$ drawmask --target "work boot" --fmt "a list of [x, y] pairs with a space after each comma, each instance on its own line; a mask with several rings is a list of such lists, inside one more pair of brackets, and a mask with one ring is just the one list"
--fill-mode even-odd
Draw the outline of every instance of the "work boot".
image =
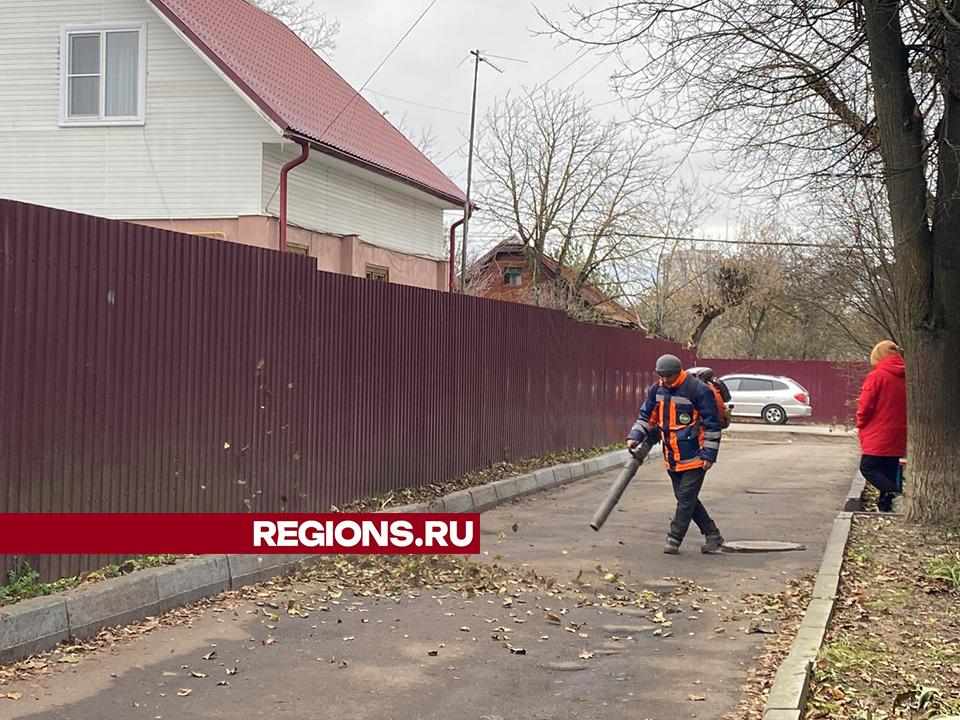
[[725, 541], [719, 533], [706, 535], [705, 542], [701, 548], [702, 553], [709, 554], [720, 552]]
[[663, 554], [678, 555], [679, 553], [679, 548], [680, 544], [672, 538], [668, 538], [663, 550]]

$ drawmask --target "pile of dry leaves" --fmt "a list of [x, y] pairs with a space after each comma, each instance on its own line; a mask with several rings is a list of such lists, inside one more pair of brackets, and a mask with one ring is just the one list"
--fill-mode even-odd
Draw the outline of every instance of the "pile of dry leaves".
[[932, 718], [960, 716], [960, 532], [909, 525], [899, 517], [858, 515], [854, 520], [834, 618], [817, 664], [806, 717], [845, 720], [928, 720]]
[[376, 512], [386, 508], [429, 501], [453, 492], [532, 472], [547, 467], [579, 461], [623, 448], [625, 445], [613, 445], [602, 448], [580, 449], [528, 459], [496, 463], [486, 468], [469, 473], [453, 480], [422, 487], [413, 487], [400, 490], [387, 492], [354, 501], [342, 507], [331, 507], [332, 512]]
[[[769, 633], [769, 639], [765, 644], [762, 653], [755, 658], [756, 664], [748, 670], [747, 682], [741, 687], [741, 697], [737, 710], [724, 716], [726, 720], [761, 720], [765, 703], [777, 671], [784, 658], [788, 655], [812, 593], [815, 578], [811, 576], [789, 581], [785, 590], [781, 594], [744, 595], [741, 599], [745, 607], [743, 612], [757, 615], [759, 619], [750, 625], [750, 631]], [[777, 619], [772, 623], [762, 623], [771, 614]]]

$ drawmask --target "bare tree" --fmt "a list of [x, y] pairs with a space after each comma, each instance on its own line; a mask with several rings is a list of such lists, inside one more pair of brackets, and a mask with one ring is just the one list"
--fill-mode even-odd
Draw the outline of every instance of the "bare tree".
[[571, 290], [576, 293], [601, 268], [628, 260], [649, 243], [636, 236], [653, 210], [651, 189], [662, 182], [661, 171], [653, 157], [654, 145], [647, 136], [626, 134], [618, 124], [596, 122], [583, 98], [571, 92], [543, 87], [495, 102], [482, 124], [478, 158], [480, 170], [479, 203], [487, 214], [487, 225], [515, 235], [533, 252], [534, 268], [539, 267], [538, 259], [548, 254], [555, 258], [561, 268], [576, 268]]
[[849, 341], [865, 355], [876, 342], [883, 339], [891, 339], [898, 343], [903, 343], [903, 325], [901, 317], [900, 289], [895, 279], [894, 251], [889, 218], [882, 187], [876, 181], [864, 180], [850, 183], [827, 194], [820, 203], [820, 232], [827, 242], [805, 257], [810, 267], [806, 274], [809, 279], [805, 300], [827, 316]]
[[624, 65], [615, 82], [625, 98], [657, 100], [658, 114], [679, 130], [716, 138], [714, 146], [727, 151], [731, 164], [750, 171], [755, 185], [783, 191], [859, 176], [883, 177], [893, 241], [896, 300], [907, 357], [910, 474], [908, 488], [908, 517], [923, 522], [960, 521], [960, 453], [953, 438], [960, 423], [960, 30], [960, 0], [857, 0], [848, 3], [831, 0], [711, 0], [690, 4], [672, 0], [642, 2], [613, 2], [596, 11], [577, 11], [571, 24], [551, 22], [554, 33], [617, 53]]
[[329, 20], [326, 14], [317, 11], [315, 5], [309, 0], [246, 0], [284, 23], [295, 33], [314, 51], [329, 58], [336, 48], [336, 38], [340, 29], [340, 23], [338, 19]]

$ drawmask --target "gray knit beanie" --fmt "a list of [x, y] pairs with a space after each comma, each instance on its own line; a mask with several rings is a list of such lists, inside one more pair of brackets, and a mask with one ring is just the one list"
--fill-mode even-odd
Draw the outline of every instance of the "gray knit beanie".
[[660, 375], [671, 375], [678, 374], [682, 369], [682, 363], [680, 359], [674, 355], [667, 354], [660, 357], [656, 363], [656, 372]]

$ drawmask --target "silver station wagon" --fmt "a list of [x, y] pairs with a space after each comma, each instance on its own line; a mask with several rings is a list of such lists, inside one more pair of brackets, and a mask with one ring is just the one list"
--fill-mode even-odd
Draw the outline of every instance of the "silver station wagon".
[[808, 391], [796, 381], [786, 377], [754, 374], [732, 374], [720, 378], [731, 393], [732, 415], [738, 417], [762, 418], [768, 424], [782, 425], [791, 419], [810, 417], [812, 413], [811, 399]]

